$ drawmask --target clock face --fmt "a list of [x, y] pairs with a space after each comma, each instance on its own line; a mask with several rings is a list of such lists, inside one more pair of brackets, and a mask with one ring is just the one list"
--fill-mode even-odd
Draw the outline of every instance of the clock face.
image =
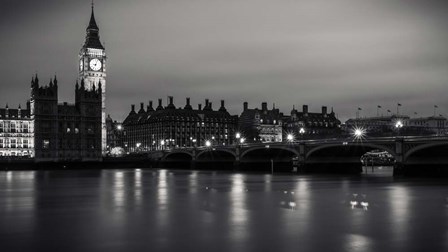
[[95, 59], [90, 60], [89, 67], [90, 65], [91, 70], [96, 71], [100, 70], [102, 65], [101, 61], [95, 58]]
[[83, 59], [81, 59], [80, 62], [80, 71], [84, 70], [83, 69]]

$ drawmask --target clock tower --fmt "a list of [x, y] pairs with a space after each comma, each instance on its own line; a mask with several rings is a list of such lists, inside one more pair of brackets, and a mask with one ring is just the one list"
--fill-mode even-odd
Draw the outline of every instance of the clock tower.
[[101, 120], [102, 125], [101, 130], [101, 147], [103, 155], [106, 153], [106, 139], [107, 135], [106, 128], [106, 113], [105, 109], [106, 91], [106, 56], [105, 49], [100, 41], [99, 33], [99, 29], [96, 23], [94, 15], [94, 6], [92, 2], [91, 16], [89, 24], [86, 30], [86, 37], [85, 42], [80, 51], [79, 56], [79, 83], [84, 82], [86, 90], [97, 90], [101, 87]]

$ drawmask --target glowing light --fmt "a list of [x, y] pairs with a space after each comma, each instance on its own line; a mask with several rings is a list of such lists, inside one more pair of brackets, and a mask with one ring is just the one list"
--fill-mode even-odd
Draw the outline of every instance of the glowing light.
[[205, 143], [206, 147], [210, 147], [211, 145], [211, 143], [208, 139]]
[[287, 140], [290, 142], [292, 142], [294, 139], [294, 135], [292, 134], [288, 134], [287, 136]]
[[362, 128], [355, 128], [354, 127], [353, 132], [352, 134], [355, 139], [360, 139], [364, 138], [364, 137], [366, 134], [366, 130]]
[[241, 137], [241, 135], [238, 131], [236, 134], [236, 139], [242, 138]]
[[165, 145], [165, 141], [163, 140], [160, 141], [161, 145]]
[[241, 138], [240, 141], [241, 145], [242, 144], [245, 142], [245, 138]]
[[122, 125], [118, 125], [117, 128], [117, 130], [122, 130], [123, 129]]
[[400, 120], [396, 122], [395, 127], [399, 129], [403, 127], [403, 125], [402, 120], [401, 122]]
[[303, 127], [301, 128], [300, 128], [299, 132], [300, 134], [304, 134], [305, 133], [305, 129]]

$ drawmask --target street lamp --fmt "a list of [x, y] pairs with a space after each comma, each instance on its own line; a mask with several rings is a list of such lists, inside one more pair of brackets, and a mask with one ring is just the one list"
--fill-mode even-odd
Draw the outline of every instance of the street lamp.
[[161, 147], [162, 151], [164, 149], [165, 141], [163, 140], [160, 141]]
[[396, 129], [397, 127], [397, 133], [399, 137], [400, 134], [400, 130], [403, 126], [403, 124], [401, 120], [398, 120], [395, 125]]
[[241, 138], [240, 141], [241, 145], [242, 144], [245, 142], [245, 138]]
[[210, 147], [211, 145], [211, 143], [208, 139], [205, 143], [206, 147]]
[[364, 138], [364, 137], [366, 134], [366, 130], [362, 128], [354, 128], [352, 133], [353, 137], [357, 140]]
[[294, 135], [292, 134], [287, 134], [287, 140], [288, 142], [292, 142], [294, 139]]
[[300, 136], [301, 134], [301, 139], [303, 139], [303, 135], [305, 134], [305, 130], [302, 126], [299, 131]]
[[117, 126], [117, 130], [121, 131], [123, 128], [124, 127], [120, 124], [118, 125]]

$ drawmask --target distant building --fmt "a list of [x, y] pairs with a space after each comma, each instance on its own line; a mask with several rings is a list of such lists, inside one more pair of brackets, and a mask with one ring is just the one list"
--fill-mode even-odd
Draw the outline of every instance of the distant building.
[[261, 109], [256, 108], [252, 109], [248, 109], [248, 103], [244, 101], [243, 110], [239, 118], [239, 129], [241, 132], [243, 138], [248, 142], [282, 142], [283, 136], [283, 113], [280, 113], [279, 109], [274, 108], [269, 110], [267, 107], [267, 103], [263, 102], [261, 105]]
[[19, 104], [18, 109], [10, 109], [7, 104], [5, 108], [0, 108], [0, 158], [9, 157], [26, 157], [30, 158], [34, 157], [34, 123], [30, 116], [30, 103], [27, 101], [27, 108], [23, 110]]
[[169, 97], [169, 101], [166, 107], [162, 107], [162, 99], [160, 99], [157, 108], [153, 108], [151, 100], [146, 110], [142, 102], [138, 112], [135, 111], [135, 105], [131, 105], [131, 111], [127, 117], [123, 122], [123, 144], [127, 152], [135, 152], [162, 149], [200, 146], [204, 146], [207, 140], [213, 145], [228, 145], [233, 144], [238, 121], [238, 117], [230, 115], [225, 108], [223, 99], [221, 102], [221, 107], [217, 110], [213, 110], [211, 102], [206, 98], [204, 109], [200, 103], [197, 109], [193, 109], [190, 103], [190, 99], [186, 98], [186, 104], [184, 108], [176, 108], [173, 102], [173, 97]]
[[308, 111], [308, 105], [303, 105], [302, 112], [297, 111], [294, 106], [291, 112], [289, 117], [285, 117], [284, 122], [284, 129], [286, 134], [294, 134], [295, 139], [306, 138], [318, 138], [335, 136], [339, 136], [341, 132], [340, 125], [341, 127], [341, 122], [337, 119], [333, 109], [329, 114], [326, 106], [323, 106], [320, 113], [312, 113]]
[[[345, 126], [346, 131], [349, 131], [354, 128], [362, 128], [365, 130], [367, 135], [376, 136], [391, 136], [399, 134], [402, 135], [443, 135], [448, 134], [448, 122], [446, 118], [442, 116], [436, 116], [412, 118], [406, 115], [393, 115], [389, 116], [367, 117], [364, 118], [350, 119], [346, 121]], [[400, 121], [400, 127], [397, 127], [399, 123]]]
[[410, 118], [404, 122], [404, 127], [417, 133], [418, 135], [425, 134], [447, 135], [448, 133], [448, 122], [446, 118], [442, 116], [431, 116], [429, 117]]
[[397, 130], [396, 126], [397, 122], [401, 122], [403, 124], [411, 118], [406, 115], [391, 115], [389, 116], [381, 116], [369, 117], [353, 118], [346, 121], [343, 128], [348, 134], [355, 128], [361, 128], [365, 131], [367, 135], [376, 136], [392, 136], [397, 134]]

